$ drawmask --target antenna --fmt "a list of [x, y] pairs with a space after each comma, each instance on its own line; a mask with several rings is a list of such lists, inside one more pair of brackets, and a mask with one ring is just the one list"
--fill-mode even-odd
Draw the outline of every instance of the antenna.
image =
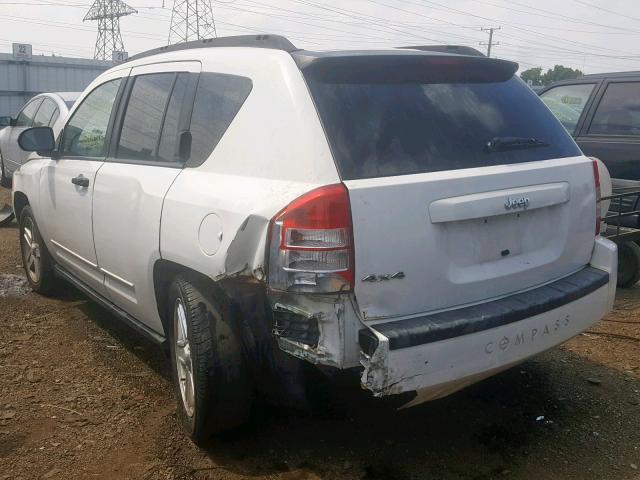
[[133, 14], [138, 12], [120, 0], [95, 0], [82, 21], [98, 20], [98, 34], [95, 46], [94, 59], [99, 59], [104, 60], [111, 59], [112, 52], [120, 52], [124, 51], [124, 46], [121, 34], [119, 21], [120, 17]]
[[210, 0], [174, 0], [168, 42], [169, 44], [209, 38], [217, 36], [212, 6]]

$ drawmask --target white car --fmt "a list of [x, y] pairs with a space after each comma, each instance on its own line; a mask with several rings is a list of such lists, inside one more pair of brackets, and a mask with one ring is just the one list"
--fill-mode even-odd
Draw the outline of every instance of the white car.
[[50, 128], [36, 128], [22, 132], [21, 147], [41, 153], [15, 173], [13, 194], [26, 273], [35, 292], [49, 292], [60, 278], [70, 282], [142, 333], [169, 347], [178, 397], [180, 422], [195, 441], [245, 422], [254, 397], [272, 398], [279, 392], [283, 401], [304, 400], [304, 361], [325, 371], [348, 370], [359, 374], [361, 386], [376, 396], [393, 395], [406, 406], [442, 397], [570, 339], [594, 323], [613, 307], [616, 281], [616, 246], [599, 235], [599, 180], [597, 163], [585, 157], [542, 101], [515, 75], [517, 64], [492, 58], [407, 50], [314, 52], [299, 50], [281, 36], [226, 37], [170, 46], [136, 56], [98, 77], [80, 97], [56, 142]]
[[25, 104], [16, 117], [11, 119], [8, 126], [0, 130], [0, 186], [10, 187], [13, 174], [21, 165], [25, 163], [30, 153], [20, 149], [17, 140], [21, 132], [30, 127], [45, 126], [51, 127], [55, 134], [59, 133], [68, 112], [81, 92], [58, 92], [54, 93], [44, 93], [35, 96]]

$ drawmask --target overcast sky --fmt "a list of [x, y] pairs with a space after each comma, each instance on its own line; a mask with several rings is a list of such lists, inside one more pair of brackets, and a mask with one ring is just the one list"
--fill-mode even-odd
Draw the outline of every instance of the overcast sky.
[[[501, 27], [494, 35], [493, 56], [514, 60], [520, 63], [521, 70], [535, 66], [547, 68], [557, 64], [578, 68], [587, 73], [630, 70], [640, 70], [640, 0], [468, 0], [211, 0], [219, 36], [253, 33], [273, 33], [285, 35], [298, 47], [312, 49], [358, 48], [380, 48], [404, 45], [444, 43], [472, 46], [484, 50], [478, 43], [488, 41], [488, 34], [481, 31], [481, 27]], [[91, 2], [86, 0], [0, 0], [0, 51], [11, 52], [11, 42], [32, 43], [35, 55], [40, 53], [92, 58], [98, 23], [81, 21]], [[152, 0], [132, 0], [127, 3], [140, 13], [120, 19], [125, 47], [130, 55], [167, 43], [173, 0]]]

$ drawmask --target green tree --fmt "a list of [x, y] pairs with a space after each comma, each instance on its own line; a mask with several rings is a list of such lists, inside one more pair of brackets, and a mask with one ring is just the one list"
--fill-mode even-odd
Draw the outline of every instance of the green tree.
[[546, 85], [557, 81], [577, 78], [583, 75], [582, 71], [561, 65], [555, 65], [553, 69], [549, 69], [542, 77], [543, 84]]
[[557, 81], [577, 78], [583, 75], [582, 71], [561, 65], [555, 65], [553, 69], [548, 69], [544, 74], [541, 67], [536, 67], [528, 69], [522, 72], [520, 76], [524, 81], [528, 82], [530, 81], [532, 85], [538, 86], [543, 85], [547, 85]]
[[522, 72], [521, 72], [520, 76], [525, 82], [530, 83], [537, 86], [542, 84], [542, 67], [534, 67], [536, 68], [531, 68]]

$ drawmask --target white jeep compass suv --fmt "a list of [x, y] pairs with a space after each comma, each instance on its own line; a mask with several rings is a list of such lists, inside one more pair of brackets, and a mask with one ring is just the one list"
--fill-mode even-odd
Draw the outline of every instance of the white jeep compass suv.
[[362, 387], [379, 396], [396, 395], [406, 406], [441, 397], [568, 340], [600, 319], [612, 307], [616, 281], [616, 247], [599, 235], [599, 178], [596, 164], [582, 154], [570, 136], [538, 97], [515, 75], [517, 64], [492, 58], [413, 50], [315, 52], [299, 50], [283, 37], [262, 35], [220, 38], [165, 47], [136, 56], [96, 78], [76, 102], [58, 139], [47, 126], [26, 130], [19, 139], [23, 150], [39, 152], [14, 175], [14, 208], [19, 219], [22, 254], [29, 281], [36, 292], [49, 292], [59, 278], [71, 283], [125, 321], [170, 350], [181, 422], [196, 443], [211, 433], [239, 425], [247, 418], [253, 398], [283, 392], [286, 399], [302, 397], [302, 367], [305, 361], [327, 371], [358, 370]]

